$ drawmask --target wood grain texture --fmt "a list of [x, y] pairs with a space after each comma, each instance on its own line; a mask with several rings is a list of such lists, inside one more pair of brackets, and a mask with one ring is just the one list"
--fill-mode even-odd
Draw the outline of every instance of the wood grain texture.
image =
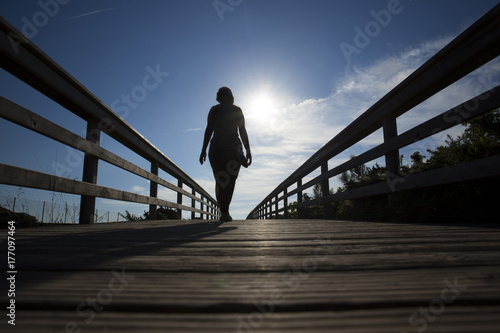
[[[21, 229], [16, 233], [18, 274], [16, 299], [18, 306], [16, 332], [64, 332], [66, 327], [84, 332], [407, 332], [415, 332], [425, 326], [425, 332], [497, 332], [500, 328], [500, 229], [488, 226], [456, 226], [309, 220], [248, 220], [224, 223], [201, 221], [167, 221], [56, 226]], [[427, 314], [429, 321], [419, 314], [419, 310]]]

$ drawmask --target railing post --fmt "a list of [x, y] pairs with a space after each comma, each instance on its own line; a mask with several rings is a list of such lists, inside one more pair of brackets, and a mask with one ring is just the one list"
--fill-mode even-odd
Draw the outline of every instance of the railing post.
[[[322, 181], [321, 182], [321, 191], [322, 197], [327, 197], [329, 194], [329, 179], [327, 178]], [[331, 207], [329, 203], [324, 203], [323, 206], [323, 219], [330, 219], [331, 217]], [[323, 175], [327, 173], [328, 171], [328, 161], [326, 160], [322, 160], [321, 163], [321, 174]]]
[[[302, 190], [299, 190], [297, 193], [297, 202], [299, 206], [303, 201], [303, 194]], [[301, 218], [302, 216], [302, 208], [298, 207], [297, 208], [297, 218]], [[297, 182], [297, 188], [303, 187], [302, 186], [302, 179], [299, 179]]]
[[[150, 181], [150, 197], [152, 197], [157, 198], [158, 192], [158, 183], [154, 182], [155, 181]], [[149, 205], [149, 215], [151, 220], [156, 220], [157, 218], [157, 206], [156, 204], [154, 205]], [[157, 176], [158, 176], [159, 167], [157, 161], [152, 161], [151, 164], [151, 173]]]
[[278, 193], [275, 197], [275, 216], [277, 220], [279, 217], [278, 206], [279, 208], [278, 199]]
[[284, 195], [283, 203], [284, 205], [284, 219], [288, 219], [288, 202], [287, 189], [286, 186], [283, 193]]
[[[196, 202], [194, 198], [192, 198], [191, 201], [191, 206], [192, 208], [196, 208]], [[191, 219], [194, 220], [195, 218], [195, 213], [193, 210], [191, 213]], [[193, 193], [191, 194], [196, 195], [196, 192], [193, 187], [192, 192]]]
[[[81, 195], [80, 212], [80, 224], [93, 224], [95, 217], [95, 208], [96, 198], [92, 196], [87, 196]], [[93, 184], [97, 184], [98, 163], [99, 159], [91, 154], [85, 153], [83, 169], [82, 181]], [[92, 118], [88, 120], [87, 127], [86, 139], [98, 145], [99, 145], [100, 141], [101, 128], [100, 123], [97, 119]]]
[[[390, 152], [385, 155], [386, 169], [386, 179], [389, 181], [395, 177], [399, 176], [399, 150], [397, 149]], [[384, 142], [386, 142], [393, 138], [398, 136], [397, 129], [397, 123], [395, 118], [385, 118], [383, 121], [383, 128]]]
[[[201, 195], [201, 199], [202, 201], [201, 206], [201, 210], [204, 211], [205, 206], [203, 202], [205, 199], [203, 195]], [[204, 214], [202, 212], [200, 217], [201, 217], [202, 221], [203, 219]], [[208, 215], [206, 215], [206, 216], [208, 220]]]
[[[178, 192], [177, 195], [177, 204], [182, 205], [183, 200], [183, 196], [182, 193]], [[182, 220], [182, 209], [178, 208], [177, 211], [177, 215], [178, 215], [180, 220]], [[178, 179], [178, 183], [177, 186], [182, 189], [183, 183], [181, 179]]]

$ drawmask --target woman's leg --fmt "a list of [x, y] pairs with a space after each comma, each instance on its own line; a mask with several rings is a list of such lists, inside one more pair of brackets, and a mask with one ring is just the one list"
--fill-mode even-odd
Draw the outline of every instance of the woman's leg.
[[234, 192], [236, 179], [238, 175], [241, 166], [236, 158], [235, 149], [224, 149], [226, 150], [219, 151], [209, 150], [209, 156], [210, 162], [212, 167], [216, 183], [216, 197], [222, 214], [229, 214], [229, 208]]
[[232, 177], [231, 177], [226, 186], [220, 189], [219, 190], [221, 194], [220, 195], [220, 199], [219, 203], [221, 207], [221, 211], [224, 213], [229, 213], [229, 207], [232, 200], [233, 195], [235, 187], [235, 183], [236, 179]]

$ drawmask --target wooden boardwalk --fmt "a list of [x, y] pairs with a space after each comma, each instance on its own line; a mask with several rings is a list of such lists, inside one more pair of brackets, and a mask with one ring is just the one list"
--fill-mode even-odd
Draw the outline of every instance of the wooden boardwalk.
[[[60, 226], [18, 229], [16, 233], [16, 327], [8, 325], [4, 314], [0, 327], [3, 332], [311, 332], [500, 332], [500, 229], [488, 227], [446, 226], [311, 220], [254, 220], [223, 223], [200, 221], [167, 221]], [[2, 306], [6, 305], [6, 292], [2, 291]], [[5, 245], [6, 229], [0, 239]]]

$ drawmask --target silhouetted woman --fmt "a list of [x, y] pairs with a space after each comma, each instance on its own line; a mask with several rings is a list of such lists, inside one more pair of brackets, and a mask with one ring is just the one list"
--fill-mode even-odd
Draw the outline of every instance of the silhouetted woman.
[[[216, 183], [216, 195], [221, 211], [221, 216], [220, 220], [224, 222], [233, 221], [229, 213], [229, 207], [233, 194], [236, 180], [238, 176], [241, 165], [247, 167], [251, 164], [252, 159], [248, 137], [245, 127], [245, 122], [242, 110], [237, 106], [234, 105], [234, 98], [231, 90], [226, 87], [222, 87], [218, 90], [216, 99], [219, 104], [210, 108], [204, 139], [202, 151], [200, 157], [200, 163], [203, 164], [206, 159], [206, 150], [210, 140], [209, 159], [214, 175]], [[243, 141], [246, 152], [246, 157], [243, 153], [241, 141]]]

